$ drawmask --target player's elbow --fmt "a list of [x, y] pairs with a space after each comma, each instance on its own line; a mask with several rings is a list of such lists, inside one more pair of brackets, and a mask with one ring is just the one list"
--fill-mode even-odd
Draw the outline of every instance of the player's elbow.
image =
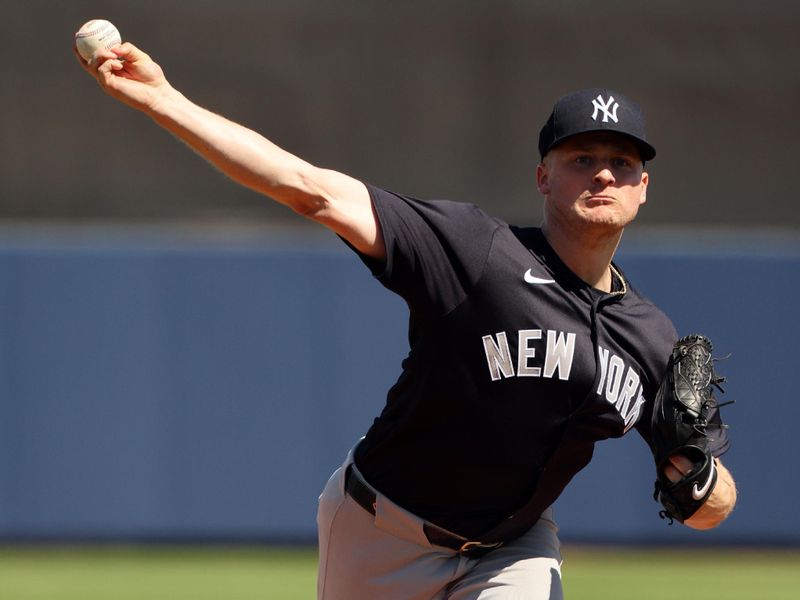
[[329, 207], [329, 201], [321, 192], [317, 174], [319, 170], [311, 165], [302, 163], [283, 173], [280, 179], [269, 182], [266, 193], [279, 202], [287, 206], [300, 216], [313, 220], [318, 220], [320, 215], [324, 213]]
[[328, 208], [329, 204], [325, 198], [314, 194], [311, 194], [304, 190], [294, 189], [285, 195], [286, 203], [295, 213], [310, 220], [319, 221], [321, 216], [325, 211]]

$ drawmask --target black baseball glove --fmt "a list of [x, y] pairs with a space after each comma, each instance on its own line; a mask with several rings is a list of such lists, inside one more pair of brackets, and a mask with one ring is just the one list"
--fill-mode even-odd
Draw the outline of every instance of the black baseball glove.
[[[659, 513], [662, 518], [683, 522], [694, 514], [713, 491], [717, 478], [715, 463], [708, 446], [709, 438], [707, 431], [710, 408], [716, 406], [712, 391], [713, 386], [718, 388], [723, 379], [717, 376], [714, 370], [711, 341], [702, 335], [692, 334], [677, 341], [670, 356], [667, 371], [655, 399], [651, 421], [653, 449], [657, 473], [654, 496], [665, 508]], [[664, 467], [670, 463], [669, 458], [681, 454], [693, 463], [693, 468], [678, 481], [673, 482], [665, 475]]]

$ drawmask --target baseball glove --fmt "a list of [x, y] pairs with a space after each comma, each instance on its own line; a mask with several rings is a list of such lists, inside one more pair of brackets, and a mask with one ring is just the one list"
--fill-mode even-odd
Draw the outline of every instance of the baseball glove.
[[[656, 395], [651, 421], [653, 449], [657, 472], [654, 496], [665, 507], [658, 515], [682, 523], [695, 513], [713, 491], [717, 478], [717, 474], [713, 457], [709, 449], [707, 429], [710, 409], [717, 405], [711, 391], [714, 386], [723, 391], [718, 385], [725, 380], [715, 374], [711, 340], [701, 335], [693, 334], [680, 339], [675, 344], [669, 359], [666, 375]], [[683, 455], [693, 463], [693, 468], [678, 481], [673, 482], [665, 475], [664, 467], [669, 464], [669, 458], [677, 455]]]

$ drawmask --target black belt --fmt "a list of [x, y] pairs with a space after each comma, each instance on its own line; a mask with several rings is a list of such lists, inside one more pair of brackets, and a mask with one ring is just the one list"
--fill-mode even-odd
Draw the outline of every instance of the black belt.
[[[470, 540], [441, 528], [429, 522], [424, 522], [423, 529], [428, 541], [432, 544], [449, 548], [458, 552], [462, 555], [469, 558], [479, 558], [500, 547], [503, 542], [489, 543], [490, 544]], [[376, 495], [353, 469], [352, 464], [347, 467], [345, 474], [345, 489], [347, 494], [369, 513], [376, 515]]]

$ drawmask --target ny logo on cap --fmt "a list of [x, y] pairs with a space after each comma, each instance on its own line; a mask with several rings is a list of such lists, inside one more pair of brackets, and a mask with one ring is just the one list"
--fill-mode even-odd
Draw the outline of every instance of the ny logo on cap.
[[603, 122], [608, 122], [610, 118], [616, 123], [618, 122], [617, 111], [619, 107], [619, 103], [615, 102], [614, 97], [611, 95], [606, 103], [600, 93], [596, 99], [591, 100], [594, 108], [592, 119], [596, 121], [598, 117], [598, 112], [603, 111]]

